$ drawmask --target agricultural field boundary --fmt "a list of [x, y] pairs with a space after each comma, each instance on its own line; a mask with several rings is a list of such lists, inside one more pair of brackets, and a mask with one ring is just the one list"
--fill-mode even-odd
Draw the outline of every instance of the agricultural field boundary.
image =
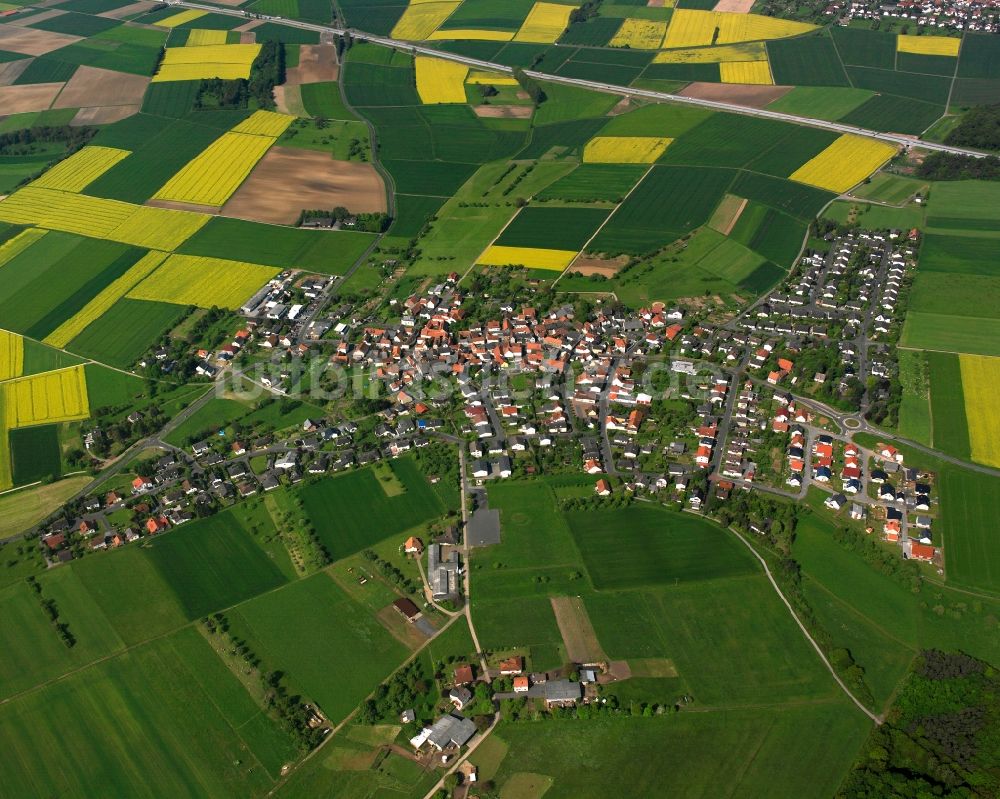
[[[924, 149], [980, 158], [986, 157], [988, 153], [973, 149], [952, 146], [930, 141], [915, 140], [911, 137], [880, 132], [845, 124], [762, 109], [751, 108], [720, 101], [699, 99], [670, 93], [629, 87], [528, 70], [524, 73], [532, 78], [626, 96], [636, 97], [661, 102], [673, 102], [739, 114], [800, 124], [841, 133], [850, 133], [907, 147], [917, 145]], [[477, 69], [511, 74], [513, 70], [507, 65], [469, 57], [425, 46], [414, 42], [395, 39], [352, 29], [350, 33], [353, 39], [423, 55], [446, 59], [466, 64]], [[343, 36], [348, 29], [287, 19], [274, 16], [270, 21], [274, 24]], [[176, 0], [175, 6], [244, 18], [243, 11]]]

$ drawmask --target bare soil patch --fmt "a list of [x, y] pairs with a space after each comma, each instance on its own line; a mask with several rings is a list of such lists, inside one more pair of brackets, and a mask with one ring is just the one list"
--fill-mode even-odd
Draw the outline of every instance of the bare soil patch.
[[26, 26], [64, 15], [67, 12], [57, 9], [50, 9], [33, 15], [27, 16], [16, 17], [6, 24], [18, 26]]
[[141, 105], [145, 91], [150, 81], [149, 77], [124, 73], [87, 66], [80, 66], [65, 87], [55, 102], [54, 107], [61, 108], [130, 105]]
[[792, 87], [782, 86], [753, 85], [724, 84], [701, 82], [693, 82], [678, 93], [683, 96], [717, 101], [728, 102], [754, 108], [762, 108], [783, 96], [790, 91]]
[[277, 109], [281, 113], [304, 117], [308, 116], [305, 109], [302, 99], [300, 86], [296, 85], [282, 85], [274, 87], [274, 97]]
[[75, 126], [108, 124], [122, 120], [139, 112], [141, 108], [141, 104], [126, 104], [122, 105], [99, 106], [83, 108], [76, 114], [70, 124]]
[[628, 662], [623, 660], [616, 660], [609, 663], [606, 673], [598, 675], [598, 682], [602, 684], [629, 679], [633, 675]]
[[427, 640], [420, 632], [411, 625], [404, 621], [394, 607], [390, 605], [377, 612], [375, 616], [379, 623], [395, 638], [401, 643], [409, 648], [417, 648]]
[[6, 114], [11, 114], [45, 110], [49, 108], [64, 84], [60, 83], [42, 83], [0, 87], [0, 106]]
[[0, 49], [30, 55], [42, 55], [80, 41], [82, 37], [30, 28], [23, 28], [6, 24], [0, 27]]
[[665, 658], [641, 658], [628, 661], [632, 677], [663, 678], [671, 678], [679, 676], [677, 670], [672, 660]]
[[252, 31], [240, 31], [240, 37], [239, 44], [252, 44], [256, 43], [256, 34]]
[[152, 8], [158, 4], [149, 0], [138, 0], [140, 1], [119, 8], [100, 13], [96, 16], [113, 19], [122, 19], [148, 12]]
[[337, 60], [336, 47], [332, 45], [301, 45], [299, 56], [299, 62], [297, 66], [286, 70], [286, 85], [296, 85], [319, 82], [331, 82], [339, 79], [339, 64]]
[[731, 232], [747, 204], [747, 200], [734, 195], [726, 194], [709, 223], [709, 227], [725, 235]]
[[755, 0], [719, 0], [713, 10], [719, 12], [750, 13]]
[[240, 33], [250, 31], [264, 24], [265, 21], [257, 19], [258, 20], [253, 20], [236, 27], [232, 29]]
[[618, 116], [634, 109], [640, 105], [631, 98], [629, 97], [623, 97], [607, 114], [607, 116]]
[[648, 0], [646, 5], [649, 7], [664, 7], [666, 1], [662, 0]]
[[581, 254], [572, 262], [566, 271], [588, 276], [598, 274], [611, 278], [628, 263], [629, 257], [625, 255], [619, 256], [613, 259], [606, 259], [591, 255]]
[[223, 215], [277, 224], [295, 224], [302, 209], [331, 209], [340, 205], [355, 213], [386, 212], [385, 189], [381, 177], [371, 164], [333, 160], [327, 153], [283, 147], [272, 147], [243, 184], [223, 208]]
[[480, 105], [473, 107], [476, 115], [483, 118], [497, 118], [526, 119], [531, 117], [533, 108], [527, 105], [522, 106], [518, 105]]
[[574, 662], [581, 663], [606, 662], [607, 657], [600, 644], [582, 599], [578, 597], [552, 597], [550, 600], [569, 659]]
[[21, 59], [0, 64], [0, 86], [7, 86], [12, 84], [28, 66], [31, 62], [30, 57]]

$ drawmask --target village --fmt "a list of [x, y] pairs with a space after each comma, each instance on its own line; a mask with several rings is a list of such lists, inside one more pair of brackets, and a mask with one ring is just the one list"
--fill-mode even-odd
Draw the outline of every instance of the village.
[[[592, 475], [597, 498], [625, 492], [702, 513], [737, 489], [756, 489], [801, 502], [812, 488], [826, 493], [826, 506], [899, 546], [905, 558], [935, 560], [933, 476], [906, 468], [890, 443], [868, 450], [850, 442], [850, 433], [869, 427], [870, 412], [899, 392], [894, 351], [914, 265], [915, 231], [862, 231], [829, 237], [827, 253], [807, 252], [782, 286], [724, 324], [709, 324], [687, 310], [655, 304], [634, 312], [598, 301], [582, 319], [573, 304], [556, 302], [545, 310], [498, 297], [491, 308], [498, 313], [482, 322], [467, 319], [457, 274], [401, 301], [392, 299], [363, 319], [342, 305], [327, 311], [335, 281], [280, 275], [247, 304], [241, 329], [215, 353], [200, 351], [202, 375], [218, 378], [243, 355], [243, 376], [275, 396], [285, 395], [296, 362], [316, 358], [345, 371], [362, 372], [380, 389], [380, 411], [363, 420], [308, 418], [290, 436], [250, 430], [245, 438], [207, 437], [181, 448], [153, 439], [160, 451], [129, 484], [88, 496], [38, 532], [53, 563], [157, 534], [250, 497], [429, 447], [459, 445], [475, 505], [468, 533], [479, 546], [499, 541], [500, 521], [488, 507], [488, 482], [552, 471]], [[459, 563], [429, 548], [427, 571], [434, 599], [457, 599]], [[306, 304], [287, 302], [303, 291]]]

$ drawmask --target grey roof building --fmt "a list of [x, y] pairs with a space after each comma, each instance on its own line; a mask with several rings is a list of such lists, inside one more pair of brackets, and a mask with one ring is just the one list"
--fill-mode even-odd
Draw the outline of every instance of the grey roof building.
[[475, 724], [470, 720], [455, 714], [450, 714], [442, 717], [432, 725], [430, 734], [427, 739], [430, 744], [438, 750], [442, 750], [452, 745], [461, 746], [468, 742], [476, 732]]

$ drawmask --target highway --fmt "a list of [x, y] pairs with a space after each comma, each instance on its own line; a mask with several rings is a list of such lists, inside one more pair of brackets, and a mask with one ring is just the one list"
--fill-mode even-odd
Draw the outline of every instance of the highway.
[[[743, 115], [804, 125], [840, 133], [848, 133], [875, 139], [903, 147], [918, 146], [922, 149], [979, 158], [989, 154], [977, 150], [921, 140], [911, 136], [876, 131], [845, 124], [723, 102], [567, 77], [525, 69], [525, 74], [535, 79], [658, 102], [672, 102]], [[275, 16], [259, 15], [262, 20], [305, 30], [342, 36], [348, 34], [356, 40], [453, 61], [477, 69], [511, 74], [514, 70], [506, 65], [447, 52], [412, 42], [394, 39], [348, 28], [339, 28]], [[242, 10], [180, 0], [167, 0], [168, 5], [249, 19]]]

